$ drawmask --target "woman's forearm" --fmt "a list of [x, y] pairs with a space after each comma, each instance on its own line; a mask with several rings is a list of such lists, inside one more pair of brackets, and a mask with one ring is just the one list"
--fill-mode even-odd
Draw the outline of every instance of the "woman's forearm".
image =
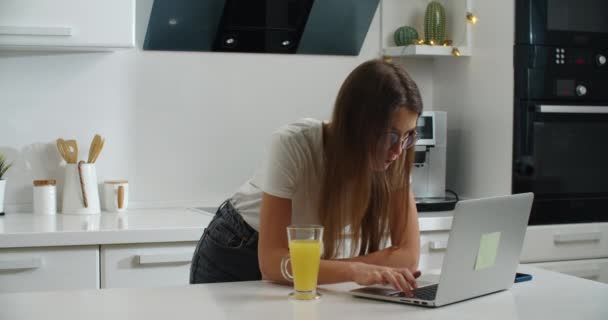
[[[283, 257], [287, 256], [289, 252], [287, 249], [280, 249], [276, 248], [278, 249], [272, 250], [264, 251], [264, 253], [260, 252], [258, 256], [260, 269], [263, 279], [286, 284], [288, 282], [282, 275], [281, 268], [281, 264]], [[292, 268], [289, 268], [290, 273]]]
[[[358, 264], [362, 263], [382, 266], [396, 268], [407, 268], [412, 272], [417, 271], [418, 258], [413, 253], [403, 249], [397, 249], [391, 247], [366, 255], [347, 259], [329, 260], [321, 260], [319, 269], [318, 280], [318, 284], [328, 284], [353, 281], [354, 273], [354, 268]], [[277, 252], [262, 259], [260, 264], [262, 273], [264, 279], [285, 284], [290, 284], [283, 276], [281, 272], [281, 262], [283, 257], [287, 255], [287, 251], [283, 252]], [[287, 266], [289, 273], [292, 273], [291, 262]]]
[[[352, 279], [352, 270], [351, 265], [356, 262], [349, 261], [331, 260], [321, 260], [320, 263], [318, 281], [319, 284], [327, 284], [351, 281]], [[264, 279], [280, 283], [287, 284], [288, 282], [283, 276], [281, 270], [281, 261], [288, 253], [288, 251], [280, 252], [278, 250], [273, 253], [260, 259], [260, 268]], [[291, 263], [288, 263], [287, 267], [289, 272], [292, 273]]]
[[413, 272], [417, 270], [419, 258], [419, 250], [415, 250], [406, 248], [389, 247], [366, 255], [345, 259], [340, 259], [340, 261], [362, 262], [364, 263], [384, 266], [398, 268], [407, 268]]
[[351, 281], [353, 280], [352, 269], [352, 265], [357, 262], [350, 261], [332, 260], [321, 260], [319, 271], [318, 284], [328, 284], [344, 282]]

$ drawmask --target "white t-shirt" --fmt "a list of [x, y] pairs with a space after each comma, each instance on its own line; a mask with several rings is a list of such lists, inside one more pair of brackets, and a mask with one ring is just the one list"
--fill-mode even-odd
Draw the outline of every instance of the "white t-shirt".
[[303, 119], [285, 126], [274, 133], [265, 159], [261, 166], [250, 180], [243, 184], [232, 197], [231, 202], [247, 223], [259, 232], [259, 221], [262, 192], [278, 197], [292, 200], [292, 211], [291, 218], [292, 224], [319, 224], [318, 211], [318, 198], [323, 168], [323, 122], [315, 119]]

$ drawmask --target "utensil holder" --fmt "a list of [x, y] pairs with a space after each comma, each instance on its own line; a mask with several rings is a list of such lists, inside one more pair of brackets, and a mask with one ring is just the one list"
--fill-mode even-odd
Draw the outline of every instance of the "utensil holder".
[[[65, 170], [65, 177], [63, 191], [62, 213], [67, 214], [100, 214], [100, 203], [98, 186], [97, 181], [96, 169], [94, 164], [86, 163], [82, 163], [80, 170], [78, 164], [67, 164]], [[86, 194], [87, 202], [86, 208], [84, 199], [82, 186], [84, 186], [84, 190]]]

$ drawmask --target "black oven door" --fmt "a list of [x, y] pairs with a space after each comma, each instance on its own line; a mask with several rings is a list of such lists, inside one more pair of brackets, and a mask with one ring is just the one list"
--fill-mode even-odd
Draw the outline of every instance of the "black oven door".
[[564, 105], [524, 102], [516, 110], [516, 128], [514, 138], [513, 193], [535, 192], [535, 200], [530, 219], [530, 225], [549, 224], [578, 223], [608, 221], [608, 103], [604, 105]]
[[608, 0], [516, 0], [516, 43], [522, 44], [579, 47], [583, 46], [608, 47]]

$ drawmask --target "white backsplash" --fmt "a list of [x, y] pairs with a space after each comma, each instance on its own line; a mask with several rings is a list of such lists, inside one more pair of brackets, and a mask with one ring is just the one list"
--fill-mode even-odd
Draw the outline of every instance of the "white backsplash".
[[[86, 159], [90, 143], [95, 133], [103, 135], [107, 142], [96, 164], [99, 182], [110, 179], [124, 179], [130, 182], [130, 207], [147, 207], [159, 205], [216, 206], [252, 174], [262, 157], [270, 134], [279, 126], [302, 117], [329, 118], [338, 87], [350, 71], [361, 62], [378, 56], [380, 45], [379, 20], [376, 15], [359, 57], [171, 52], [145, 52], [137, 49], [106, 53], [24, 53], [0, 52], [0, 151], [17, 162], [7, 175], [8, 183], [6, 197], [8, 211], [28, 208], [32, 201], [32, 180], [51, 178], [63, 180], [63, 168], [54, 141], [59, 137], [78, 140], [81, 159]], [[426, 107], [431, 108], [433, 92], [432, 76], [433, 60], [405, 60], [408, 69], [421, 88]]]

